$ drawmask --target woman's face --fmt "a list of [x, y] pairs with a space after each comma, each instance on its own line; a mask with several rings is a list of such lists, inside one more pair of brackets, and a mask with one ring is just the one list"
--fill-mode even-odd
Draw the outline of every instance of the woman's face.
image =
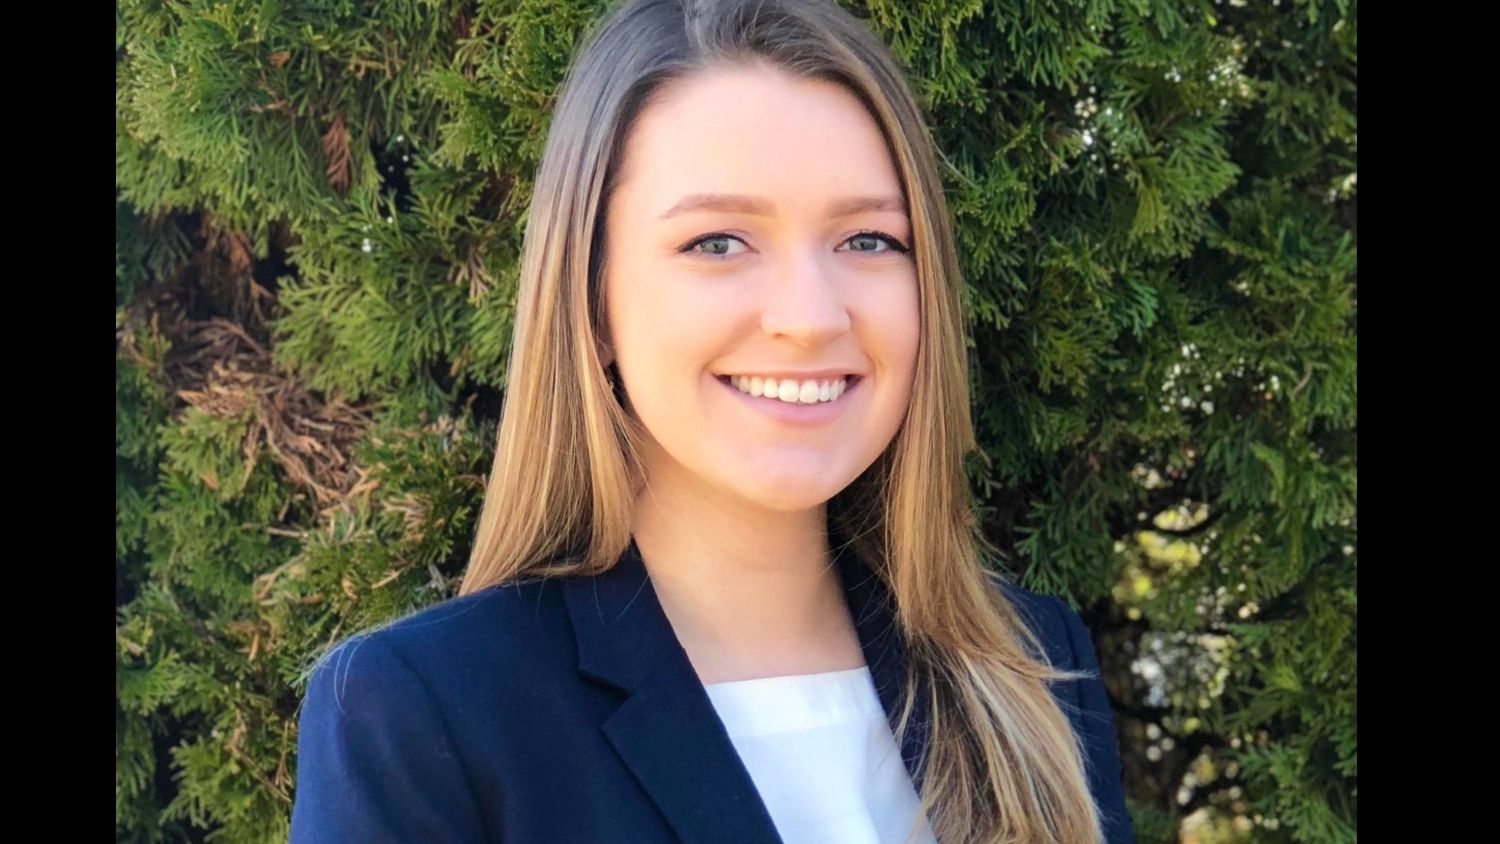
[[[820, 506], [860, 475], [890, 443], [908, 408], [918, 340], [919, 310], [911, 228], [897, 175], [878, 126], [851, 94], [831, 83], [803, 80], [773, 68], [715, 69], [678, 82], [641, 113], [626, 143], [619, 180], [607, 207], [604, 289], [609, 349], [622, 377], [629, 409], [649, 434], [645, 459], [653, 481], [663, 472], [697, 483], [706, 494], [732, 496], [767, 510], [794, 511]], [[731, 377], [764, 390], [773, 378], [777, 397], [753, 396], [731, 384]]]

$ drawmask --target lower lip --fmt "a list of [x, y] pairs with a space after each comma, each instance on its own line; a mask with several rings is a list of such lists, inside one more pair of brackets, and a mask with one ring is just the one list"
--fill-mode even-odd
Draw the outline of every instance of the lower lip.
[[740, 390], [731, 383], [727, 383], [716, 378], [714, 380], [748, 406], [780, 421], [794, 425], [813, 426], [827, 423], [839, 417], [848, 405], [848, 401], [865, 379], [861, 377], [849, 380], [843, 393], [836, 400], [807, 404], [785, 402], [777, 399], [751, 395]]

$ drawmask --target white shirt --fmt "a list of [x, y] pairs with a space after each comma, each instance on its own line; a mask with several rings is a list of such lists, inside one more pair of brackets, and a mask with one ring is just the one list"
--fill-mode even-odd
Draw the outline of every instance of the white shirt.
[[[903, 844], [909, 824], [918, 812], [919, 800], [905, 768], [867, 666], [850, 670], [706, 684], [706, 689], [785, 844]], [[936, 844], [925, 817], [913, 844]]]

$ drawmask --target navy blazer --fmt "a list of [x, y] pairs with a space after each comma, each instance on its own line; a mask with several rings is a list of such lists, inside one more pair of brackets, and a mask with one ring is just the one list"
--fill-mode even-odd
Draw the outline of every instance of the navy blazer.
[[[318, 662], [310, 678], [301, 714], [291, 839], [294, 844], [318, 842], [659, 842], [769, 844], [780, 841], [776, 827], [655, 595], [634, 542], [613, 568], [602, 575], [531, 580], [490, 588], [433, 606], [341, 644]], [[1052, 690], [1085, 743], [1090, 787], [1104, 814], [1107, 844], [1133, 842], [1111, 712], [1087, 632], [1077, 614], [1057, 599], [1002, 583], [1007, 595], [1036, 631], [1055, 666], [1093, 671], [1095, 678], [1055, 684]], [[887, 714], [896, 711], [904, 664], [887, 590], [851, 550], [835, 556], [866, 661]], [[911, 773], [923, 730], [910, 728], [900, 751]], [[925, 724], [925, 708], [913, 712], [914, 725]]]

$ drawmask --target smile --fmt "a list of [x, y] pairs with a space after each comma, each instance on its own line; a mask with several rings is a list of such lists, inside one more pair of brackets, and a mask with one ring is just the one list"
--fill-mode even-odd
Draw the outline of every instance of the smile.
[[[827, 380], [780, 383], [770, 379], [775, 389], [775, 398], [763, 394], [753, 395], [748, 391], [755, 387], [758, 379], [761, 393], [766, 392], [766, 379], [728, 375], [715, 377], [735, 399], [775, 420], [796, 425], [815, 425], [827, 423], [842, 415], [852, 396], [860, 393], [858, 386], [864, 381], [864, 377], [853, 375]], [[792, 399], [795, 387], [795, 400], [783, 400], [782, 395]], [[803, 402], [804, 397], [811, 400]]]
[[830, 379], [809, 379], [801, 380], [742, 375], [719, 376], [721, 382], [726, 381], [741, 391], [753, 396], [775, 399], [792, 404], [811, 404], [836, 400], [846, 389], [851, 379], [857, 380], [858, 376], [848, 375]]

